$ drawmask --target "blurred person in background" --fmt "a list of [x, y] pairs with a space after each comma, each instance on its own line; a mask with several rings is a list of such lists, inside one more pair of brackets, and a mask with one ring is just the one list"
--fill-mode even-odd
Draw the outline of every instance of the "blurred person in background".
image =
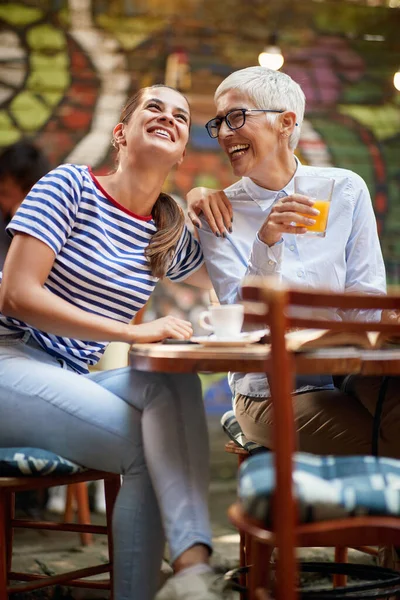
[[3, 149], [0, 154], [0, 268], [2, 268], [12, 238], [5, 232], [5, 227], [14, 215], [23, 200], [35, 183], [49, 171], [51, 167], [49, 161], [45, 155], [35, 144], [28, 140], [21, 140]]

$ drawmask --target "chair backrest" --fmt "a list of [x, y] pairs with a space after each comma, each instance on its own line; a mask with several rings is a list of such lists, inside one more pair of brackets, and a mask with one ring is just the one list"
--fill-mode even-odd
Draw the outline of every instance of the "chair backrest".
[[[253, 276], [246, 278], [242, 290], [242, 296], [245, 304], [249, 309], [245, 316], [248, 321], [260, 324], [277, 325], [271, 317], [271, 311], [273, 307], [279, 305], [282, 309], [283, 322], [279, 324], [284, 326], [285, 331], [293, 327], [329, 329], [336, 331], [378, 331], [398, 336], [400, 328], [395, 322], [384, 322], [379, 320], [379, 311], [400, 311], [400, 292], [383, 295], [352, 293], [334, 293], [326, 289], [314, 290], [289, 288], [274, 277], [257, 277]], [[368, 311], [364, 319], [359, 311]], [[299, 312], [300, 307], [309, 309], [303, 313]]]
[[277, 509], [274, 513], [279, 516], [274, 523], [277, 538], [286, 539], [287, 544], [294, 543], [293, 533], [295, 522], [295, 508], [292, 492], [292, 455], [295, 449], [296, 436], [291, 396], [292, 390], [293, 357], [286, 347], [285, 333], [292, 328], [330, 329], [336, 331], [378, 331], [400, 338], [400, 326], [395, 319], [390, 323], [380, 322], [381, 311], [400, 310], [400, 294], [394, 295], [341, 294], [323, 290], [288, 289], [275, 278], [248, 277], [244, 283], [242, 291], [242, 297], [246, 307], [246, 321], [269, 327], [271, 351], [265, 366], [270, 385], [274, 416], [273, 449], [275, 453], [276, 477], [276, 489], [275, 500]]

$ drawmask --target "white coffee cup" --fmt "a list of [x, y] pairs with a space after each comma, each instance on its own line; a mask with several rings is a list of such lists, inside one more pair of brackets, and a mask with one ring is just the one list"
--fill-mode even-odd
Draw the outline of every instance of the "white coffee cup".
[[244, 306], [241, 304], [231, 304], [229, 305], [211, 305], [207, 311], [203, 311], [199, 316], [199, 324], [205, 329], [209, 331], [213, 331], [216, 337], [221, 338], [234, 338], [239, 336], [243, 324], [244, 316]]

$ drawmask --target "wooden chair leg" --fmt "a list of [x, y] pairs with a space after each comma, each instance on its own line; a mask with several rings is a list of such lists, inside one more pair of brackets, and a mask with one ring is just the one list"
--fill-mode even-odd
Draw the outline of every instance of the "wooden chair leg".
[[257, 591], [260, 587], [261, 589], [270, 588], [270, 578], [272, 547], [262, 544], [255, 539], [248, 536], [246, 542], [250, 548], [251, 558], [251, 566], [248, 577], [248, 600], [255, 600], [260, 597]]
[[[335, 562], [340, 563], [348, 563], [348, 548], [339, 546], [335, 548]], [[333, 574], [333, 588], [339, 587], [343, 587], [347, 585], [347, 576], [344, 574]]]
[[[246, 565], [250, 565], [249, 557], [250, 555], [250, 547], [245, 543], [250, 541], [244, 532], [240, 532], [239, 563], [239, 567], [245, 567]], [[248, 575], [244, 572], [240, 574], [239, 581], [240, 585], [246, 588], [248, 585]], [[238, 469], [244, 461], [246, 457], [242, 455], [238, 455]], [[240, 593], [240, 600], [246, 600], [246, 592]]]
[[9, 501], [5, 492], [0, 492], [0, 599], [7, 599], [7, 588], [8, 582], [7, 565], [8, 561], [7, 552], [7, 531], [6, 524], [9, 513]]
[[[75, 496], [77, 509], [78, 523], [81, 524], [90, 524], [91, 522], [89, 504], [88, 491], [87, 482], [81, 482], [79, 483], [73, 484], [74, 488], [73, 488]], [[88, 533], [81, 533], [80, 536], [82, 545], [86, 546], [91, 544], [93, 539], [92, 534]]]
[[66, 504], [64, 516], [64, 521], [67, 522], [71, 522], [73, 521], [74, 509], [74, 500], [75, 496], [74, 491], [74, 484], [71, 484], [67, 486], [66, 500]]
[[114, 477], [110, 477], [109, 479], [105, 479], [105, 491], [106, 511], [107, 533], [109, 556], [109, 561], [112, 566], [110, 572], [110, 600], [113, 600], [114, 596], [113, 591], [114, 591], [113, 580], [113, 562], [114, 558], [113, 545], [112, 519], [115, 502], [121, 486], [121, 480], [119, 474]]
[[5, 520], [6, 546], [6, 551], [7, 563], [6, 561], [7, 575], [11, 570], [12, 564], [13, 544], [14, 530], [11, 523], [15, 515], [15, 494], [11, 492], [9, 493], [5, 493], [6, 510], [7, 514]]
[[[246, 537], [244, 533], [240, 531], [240, 540], [239, 567], [241, 568], [245, 567], [247, 563], [246, 558], [246, 554], [245, 541]], [[239, 582], [241, 586], [246, 587], [247, 585], [247, 577], [246, 573], [242, 572], [239, 577]], [[244, 592], [240, 594], [240, 600], [245, 600], [246, 595]]]

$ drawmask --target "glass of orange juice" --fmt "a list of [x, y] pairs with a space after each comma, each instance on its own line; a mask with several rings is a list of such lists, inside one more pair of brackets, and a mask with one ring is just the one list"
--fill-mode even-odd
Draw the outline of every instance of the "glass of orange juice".
[[295, 193], [307, 196], [314, 201], [313, 208], [320, 210], [319, 215], [302, 215], [316, 220], [315, 225], [307, 225], [299, 224], [297, 226], [306, 227], [308, 231], [306, 235], [312, 235], [321, 237], [325, 237], [326, 233], [331, 200], [334, 183], [334, 179], [309, 175], [310, 176], [296, 176], [294, 179], [294, 189]]

